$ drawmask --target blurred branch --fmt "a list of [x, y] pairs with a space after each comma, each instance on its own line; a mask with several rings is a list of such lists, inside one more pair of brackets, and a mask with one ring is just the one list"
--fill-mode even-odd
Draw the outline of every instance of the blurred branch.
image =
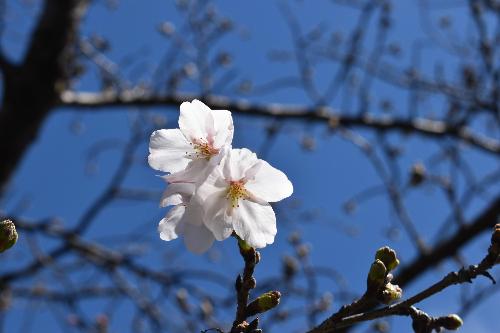
[[[214, 109], [227, 109], [237, 114], [266, 117], [272, 117], [287, 120], [305, 120], [325, 124], [334, 129], [338, 127], [355, 127], [372, 129], [383, 132], [396, 131], [407, 133], [413, 133], [432, 138], [448, 137], [460, 140], [485, 152], [496, 155], [500, 154], [500, 141], [475, 134], [467, 127], [450, 125], [443, 121], [420, 118], [413, 119], [383, 118], [375, 118], [364, 115], [343, 115], [328, 107], [314, 107], [273, 104], [263, 105], [254, 104], [244, 100], [232, 100], [218, 96], [205, 96], [204, 101]], [[94, 93], [90, 92], [78, 92], [66, 91], [61, 94], [58, 106], [62, 107], [81, 108], [85, 110], [114, 107], [167, 106], [178, 107], [182, 102], [202, 97], [194, 94], [156, 95], [151, 95], [141, 90], [130, 90], [119, 93], [113, 92]]]
[[[500, 216], [500, 195], [495, 200], [491, 202], [487, 208], [482, 211], [472, 222], [463, 225], [450, 237], [441, 241], [427, 252], [421, 254], [412, 262], [402, 267], [394, 279], [394, 283], [402, 287], [404, 287], [420, 277], [431, 268], [434, 267], [444, 260], [453, 256], [468, 243], [484, 232], [489, 230], [497, 223]], [[367, 311], [374, 308], [376, 304], [367, 304], [362, 309], [362, 311]], [[345, 331], [348, 327], [344, 327], [341, 331]]]
[[450, 237], [441, 241], [426, 253], [420, 255], [411, 263], [401, 269], [395, 279], [395, 283], [404, 286], [409, 284], [430, 268], [435, 266], [445, 259], [451, 257], [472, 240], [479, 235], [493, 227], [497, 223], [500, 216], [500, 195], [491, 202], [487, 208], [485, 209], [471, 222], [462, 226]]
[[235, 287], [237, 295], [237, 308], [234, 322], [231, 329], [231, 333], [246, 332], [248, 324], [245, 321], [249, 315], [247, 310], [250, 291], [256, 287], [256, 280], [253, 276], [255, 267], [260, 261], [260, 253], [253, 248], [249, 246], [242, 240], [239, 237], [235, 236], [236, 239], [237, 237], [239, 250], [245, 264], [244, 268], [243, 275], [238, 275], [235, 283]]
[[32, 33], [25, 57], [21, 64], [11, 68], [5, 59], [0, 59], [0, 65], [3, 69], [10, 68], [4, 74], [4, 91], [0, 117], [0, 153], [3, 157], [0, 167], [0, 188], [3, 189], [13, 173], [26, 150], [35, 139], [45, 118], [51, 111], [59, 93], [66, 86], [65, 68], [71, 57], [70, 47], [79, 19], [83, 14], [87, 4], [87, 0], [46, 0], [43, 7], [38, 21]]
[[[416, 333], [430, 333], [433, 329], [432, 324], [439, 319], [430, 318], [425, 312], [417, 313], [413, 305], [418, 303], [435, 295], [445, 289], [453, 285], [465, 283], [472, 283], [472, 280], [480, 276], [484, 276], [496, 283], [488, 271], [490, 269], [497, 264], [500, 251], [500, 225], [497, 225], [493, 233], [491, 243], [487, 255], [483, 258], [479, 264], [470, 266], [448, 274], [438, 282], [434, 284], [413, 296], [401, 302], [372, 311], [361, 313], [358, 310], [359, 306], [349, 307], [351, 306], [342, 307], [339, 311], [340, 316], [335, 314], [326, 320], [320, 325], [308, 333], [324, 333], [333, 332], [340, 328], [366, 321], [393, 315], [411, 316], [413, 320], [413, 327]], [[428, 322], [424, 323], [425, 329], [417, 329], [421, 323], [414, 322], [422, 320], [422, 316], [426, 317]], [[346, 316], [344, 315], [347, 310], [351, 315]], [[357, 302], [364, 303], [362, 298]]]

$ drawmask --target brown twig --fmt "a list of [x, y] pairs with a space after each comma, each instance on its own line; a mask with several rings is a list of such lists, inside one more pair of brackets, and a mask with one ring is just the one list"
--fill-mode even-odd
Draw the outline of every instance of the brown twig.
[[[471, 129], [446, 123], [442, 121], [427, 119], [397, 119], [375, 118], [362, 115], [343, 115], [330, 108], [286, 105], [257, 105], [244, 100], [233, 100], [213, 95], [204, 97], [204, 102], [215, 109], [228, 109], [237, 114], [295, 120], [304, 120], [325, 124], [333, 128], [340, 127], [355, 127], [372, 129], [383, 132], [394, 131], [413, 133], [432, 138], [449, 137], [457, 139], [488, 153], [496, 155], [500, 154], [500, 142], [494, 139], [481, 136], [473, 133]], [[86, 110], [115, 107], [150, 106], [173, 106], [178, 107], [182, 102], [201, 97], [197, 95], [190, 94], [154, 95], [145, 93], [143, 89], [133, 90], [122, 92], [107, 92], [99, 93], [66, 91], [60, 95], [59, 106], [69, 107], [73, 109], [82, 108]]]
[[[488, 253], [479, 264], [469, 266], [458, 271], [447, 274], [443, 279], [415, 295], [403, 301], [372, 311], [354, 314], [362, 305], [366, 303], [366, 296], [362, 297], [361, 299], [346, 307], [341, 308], [338, 312], [327, 319], [321, 324], [307, 333], [327, 333], [336, 331], [338, 329], [362, 322], [389, 316], [396, 315], [412, 316], [413, 317], [415, 310], [412, 306], [432, 296], [453, 285], [465, 283], [472, 283], [472, 280], [479, 276], [484, 276], [492, 280], [493, 283], [496, 283], [492, 276], [488, 272], [497, 262], [500, 251], [500, 241], [499, 243], [500, 225], [495, 231], [492, 239], [492, 243], [488, 249]], [[350, 313], [351, 315], [345, 316], [346, 313]]]
[[247, 308], [250, 292], [250, 290], [256, 288], [256, 281], [253, 275], [255, 266], [260, 260], [260, 253], [253, 248], [249, 246], [243, 241], [236, 236], [238, 239], [238, 244], [240, 253], [245, 263], [243, 275], [238, 275], [236, 280], [235, 287], [237, 294], [237, 307], [235, 319], [232, 326], [231, 333], [243, 332], [246, 328], [246, 320], [248, 316]]

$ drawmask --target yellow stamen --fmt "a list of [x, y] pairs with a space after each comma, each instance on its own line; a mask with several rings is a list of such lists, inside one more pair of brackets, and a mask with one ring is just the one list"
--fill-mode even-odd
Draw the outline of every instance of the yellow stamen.
[[240, 180], [241, 181], [231, 181], [227, 190], [226, 198], [230, 201], [231, 206], [234, 208], [239, 207], [239, 200], [241, 199], [246, 200], [249, 196], [249, 192], [244, 188], [245, 183], [244, 182]]
[[191, 144], [196, 152], [192, 157], [199, 158], [204, 158], [208, 160], [213, 156], [218, 154], [219, 150], [213, 147], [213, 145], [200, 138], [193, 141]]

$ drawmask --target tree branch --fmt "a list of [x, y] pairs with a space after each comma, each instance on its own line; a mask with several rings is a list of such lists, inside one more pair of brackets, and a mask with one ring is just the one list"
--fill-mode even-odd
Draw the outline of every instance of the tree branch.
[[490, 203], [488, 207], [484, 210], [470, 223], [462, 226], [450, 237], [441, 241], [428, 252], [420, 255], [411, 263], [401, 268], [393, 281], [400, 286], [407, 286], [424, 272], [437, 265], [443, 260], [456, 254], [458, 250], [462, 248], [468, 243], [484, 232], [489, 230], [497, 223], [500, 216], [500, 195]]
[[61, 90], [66, 89], [66, 83], [65, 70], [71, 57], [70, 46], [79, 19], [82, 14], [86, 4], [87, 0], [46, 0], [39, 19], [33, 31], [23, 62], [19, 65], [12, 68], [5, 63], [0, 62], [1, 67], [9, 69], [4, 71], [4, 92], [0, 117], [0, 153], [2, 160], [0, 167], [0, 189], [4, 189], [7, 183], [27, 149], [35, 139], [44, 120], [53, 108]]
[[256, 281], [253, 275], [255, 267], [260, 260], [260, 253], [253, 248], [248, 246], [246, 243], [237, 236], [234, 237], [238, 239], [238, 245], [240, 253], [245, 263], [243, 275], [238, 275], [236, 280], [235, 287], [237, 294], [237, 308], [234, 322], [230, 332], [234, 333], [245, 332], [248, 327], [248, 323], [245, 322], [248, 316], [247, 308], [250, 292], [256, 285]]
[[419, 134], [425, 137], [436, 138], [449, 137], [459, 140], [485, 152], [496, 155], [500, 154], [500, 141], [475, 134], [467, 127], [457, 127], [442, 121], [419, 118], [414, 120], [391, 118], [374, 118], [364, 115], [343, 115], [328, 107], [316, 107], [285, 105], [276, 104], [260, 105], [243, 100], [233, 100], [218, 96], [202, 96], [190, 94], [156, 95], [146, 94], [143, 89], [125, 91], [120, 93], [112, 92], [97, 93], [89, 92], [76, 92], [66, 91], [61, 94], [58, 106], [65, 107], [91, 109], [122, 107], [171, 106], [176, 107], [185, 101], [201, 97], [212, 109], [228, 109], [235, 113], [253, 116], [268, 117], [290, 120], [306, 120], [311, 122], [322, 123], [334, 129], [338, 127], [355, 127], [372, 129], [383, 132], [395, 131]]
[[363, 313], [359, 313], [348, 316], [338, 316], [337, 314], [343, 312], [343, 307], [338, 313], [333, 315], [317, 327], [307, 333], [328, 333], [337, 331], [338, 329], [362, 322], [389, 316], [396, 315], [412, 316], [415, 310], [412, 306], [432, 296], [453, 285], [465, 283], [471, 283], [471, 281], [481, 275], [491, 279], [493, 283], [497, 283], [488, 272], [498, 261], [500, 250], [500, 225], [496, 225], [488, 252], [488, 253], [478, 265], [472, 265], [467, 268], [463, 268], [457, 272], [452, 272], [448, 274], [438, 282], [409, 298], [398, 303], [375, 310]]
[[[493, 227], [498, 221], [500, 214], [500, 195], [487, 206], [472, 222], [463, 225], [450, 237], [443, 240], [425, 253], [420, 254], [414, 261], [402, 267], [393, 280], [394, 284], [404, 287], [408, 285], [430, 269], [434, 267], [444, 260], [451, 257], [457, 253], [460, 249], [479, 235]], [[364, 307], [361, 308], [359, 312], [365, 312], [374, 308], [377, 304], [369, 303], [363, 303]], [[346, 326], [337, 331], [344, 332], [350, 328]]]

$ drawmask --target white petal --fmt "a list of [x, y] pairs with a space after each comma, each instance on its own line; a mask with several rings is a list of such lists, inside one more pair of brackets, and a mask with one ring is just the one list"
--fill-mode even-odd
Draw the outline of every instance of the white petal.
[[225, 198], [226, 192], [225, 190], [220, 190], [222, 191], [215, 192], [204, 201], [204, 210], [205, 208], [204, 222], [207, 227], [213, 234], [216, 239], [220, 241], [225, 239], [229, 237], [232, 233], [233, 229], [232, 222], [232, 217], [228, 215], [229, 201]]
[[158, 130], [152, 133], [150, 140], [148, 161], [150, 166], [155, 169], [166, 172], [174, 172], [182, 170], [186, 167], [190, 160], [186, 158], [186, 152], [192, 152], [193, 150], [189, 143], [179, 129], [161, 129], [163, 130]]
[[212, 113], [214, 120], [214, 124], [216, 133], [213, 144], [215, 148], [219, 149], [225, 145], [231, 145], [234, 133], [234, 129], [232, 117], [230, 112], [226, 110], [213, 110]]
[[213, 167], [206, 159], [195, 159], [197, 160], [192, 160], [187, 164], [186, 168], [180, 171], [171, 174], [166, 176], [165, 179], [170, 183], [176, 183], [180, 182], [185, 183], [196, 183], [207, 177], [208, 173], [210, 172]]
[[221, 162], [223, 165], [223, 174], [226, 180], [231, 180], [236, 181], [240, 180], [245, 177], [246, 171], [252, 168], [255, 164], [259, 162], [256, 154], [245, 148], [241, 149], [233, 149], [227, 153], [226, 158]]
[[201, 201], [205, 200], [214, 193], [227, 190], [228, 184], [224, 179], [222, 175], [221, 168], [220, 166], [216, 166], [212, 171], [203, 182], [202, 181], [196, 191], [195, 196]]
[[178, 205], [182, 203], [188, 203], [195, 190], [195, 185], [190, 183], [173, 183], [169, 184], [162, 197], [160, 201], [160, 207], [166, 207], [172, 205]]
[[188, 204], [187, 204], [185, 212], [183, 218], [183, 223], [188, 224], [200, 226], [203, 225], [204, 212], [202, 202], [198, 201], [196, 197], [192, 197]]
[[234, 209], [233, 224], [234, 230], [238, 236], [247, 242], [251, 246], [257, 248], [261, 248], [274, 242], [274, 238], [277, 232], [276, 223], [276, 218], [274, 212], [269, 204], [262, 205], [248, 200], [240, 200], [239, 207]]
[[158, 228], [159, 233], [162, 240], [169, 241], [178, 238], [183, 232], [183, 224], [181, 221], [185, 211], [185, 207], [183, 205], [179, 205], [172, 208], [167, 214], [160, 222]]
[[163, 193], [161, 200], [160, 201], [160, 207], [166, 207], [174, 205], [178, 205], [183, 203], [182, 197], [183, 196], [177, 193], [167, 193], [168, 189]]
[[260, 160], [260, 166], [257, 171], [253, 176], [253, 178], [250, 177], [245, 185], [245, 188], [257, 197], [268, 202], [276, 202], [288, 197], [293, 193], [293, 186], [285, 174], [281, 171], [273, 167], [268, 163], [266, 161]]
[[185, 102], [180, 105], [179, 127], [186, 139], [192, 142], [196, 140], [207, 140], [214, 137], [215, 134], [214, 121], [211, 110], [203, 103], [197, 100], [193, 100], [193, 102]]
[[210, 231], [203, 225], [194, 225], [189, 223], [185, 223], [184, 230], [184, 242], [187, 248], [192, 252], [198, 254], [205, 252], [211, 247], [214, 240], [214, 237]]

